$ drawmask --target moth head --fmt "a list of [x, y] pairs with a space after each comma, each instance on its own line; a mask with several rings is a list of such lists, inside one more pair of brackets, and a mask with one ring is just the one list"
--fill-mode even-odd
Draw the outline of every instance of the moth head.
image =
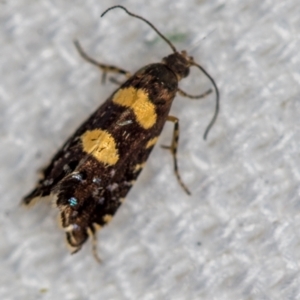
[[162, 62], [168, 66], [176, 75], [178, 80], [179, 81], [189, 75], [189, 69], [193, 60], [192, 58], [187, 55], [186, 51], [182, 51], [181, 53], [177, 52], [173, 53], [172, 54], [168, 56], [163, 58]]

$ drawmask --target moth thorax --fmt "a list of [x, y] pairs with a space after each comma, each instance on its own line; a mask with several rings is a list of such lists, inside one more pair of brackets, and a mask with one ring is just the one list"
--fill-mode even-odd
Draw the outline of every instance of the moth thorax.
[[176, 52], [164, 58], [163, 58], [162, 62], [168, 66], [175, 74], [177, 77], [178, 81], [179, 81], [183, 78], [187, 77], [189, 74], [189, 68], [191, 64], [192, 58], [187, 56], [187, 54], [184, 50], [180, 53]]

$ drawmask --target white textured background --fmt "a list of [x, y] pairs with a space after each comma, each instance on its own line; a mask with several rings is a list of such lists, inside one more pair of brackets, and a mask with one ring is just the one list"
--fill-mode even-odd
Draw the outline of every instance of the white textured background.
[[[0, 224], [0, 299], [192, 299], [250, 299], [300, 299], [300, 212], [299, 191], [300, 169], [299, 85], [300, 79], [300, 35], [299, 1], [295, 0], [214, 0], [148, 1], [128, 0], [124, 1], [24, 0], [0, 1], [0, 136], [1, 140], [0, 163], [0, 189], [1, 201]], [[213, 112], [214, 97], [210, 96], [199, 102], [177, 97], [171, 112], [181, 119], [179, 162], [182, 176], [193, 193], [189, 198], [180, 188], [172, 172], [172, 160], [169, 153], [157, 147], [151, 156], [141, 177], [112, 222], [98, 234], [99, 253], [104, 263], [98, 265], [91, 254], [91, 246], [88, 242], [81, 252], [72, 256], [68, 254], [63, 233], [56, 225], [56, 212], [46, 203], [41, 203], [29, 211], [18, 205], [22, 196], [32, 189], [38, 177], [36, 172], [48, 162], [57, 149], [76, 128], [116, 87], [111, 84], [101, 85], [99, 71], [83, 61], [74, 48], [72, 39], [79, 38], [87, 52], [100, 61], [113, 64], [132, 71], [148, 63], [159, 61], [171, 51], [145, 24], [128, 16], [121, 10], [112, 11], [101, 20], [98, 15], [113, 4], [122, 4], [132, 11], [149, 19], [167, 36], [174, 36], [176, 48], [190, 50], [196, 61], [203, 65], [215, 79], [221, 91], [221, 109], [219, 117], [206, 143], [201, 138]], [[182, 85], [186, 91], [197, 93], [211, 87], [206, 77], [195, 71]], [[159, 144], [167, 143], [170, 139], [172, 125], [167, 125]]]

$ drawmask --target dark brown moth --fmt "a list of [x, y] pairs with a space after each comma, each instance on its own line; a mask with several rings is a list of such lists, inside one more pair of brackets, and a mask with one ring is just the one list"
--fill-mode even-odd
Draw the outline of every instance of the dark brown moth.
[[178, 171], [176, 155], [179, 133], [179, 122], [177, 118], [168, 114], [177, 93], [190, 98], [198, 99], [210, 94], [211, 90], [197, 96], [191, 96], [181, 90], [178, 86], [179, 81], [188, 76], [190, 67], [194, 66], [200, 69], [212, 81], [216, 94], [216, 109], [213, 117], [204, 134], [205, 139], [216, 118], [219, 108], [219, 94], [216, 84], [209, 74], [200, 66], [184, 51], [180, 52], [148, 21], [141, 17], [130, 12], [122, 6], [118, 5], [106, 10], [102, 15], [115, 8], [121, 8], [129, 15], [145, 22], [156, 31], [159, 36], [169, 44], [173, 53], [162, 59], [161, 63], [148, 64], [132, 75], [128, 72], [117, 67], [102, 64], [89, 57], [83, 50], [78, 41], [74, 43], [82, 57], [102, 70], [104, 75], [109, 72], [114, 72], [123, 74], [128, 78], [75, 132], [57, 153], [48, 166], [43, 171], [43, 177], [38, 183], [36, 188], [22, 200], [25, 205], [31, 204], [34, 199], [51, 196], [60, 213], [62, 226], [66, 233], [67, 242], [72, 248], [73, 252], [78, 251], [90, 235], [95, 239], [96, 230], [109, 222], [121, 204], [140, 173], [161, 132], [166, 121], [170, 121], [174, 123], [173, 139], [170, 147], [164, 147], [170, 150], [174, 160], [174, 171], [181, 186], [189, 194], [188, 190], [182, 181]]

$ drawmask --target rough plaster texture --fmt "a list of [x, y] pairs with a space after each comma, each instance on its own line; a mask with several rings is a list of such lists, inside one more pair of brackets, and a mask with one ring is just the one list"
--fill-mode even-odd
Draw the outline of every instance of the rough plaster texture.
[[[1, 200], [0, 223], [0, 299], [190, 299], [228, 300], [237, 299], [300, 299], [300, 206], [299, 195], [300, 165], [299, 85], [300, 79], [299, 1], [293, 0], [280, 1], [262, 0], [206, 0], [112, 1], [38, 0], [0, 1], [0, 137], [1, 141], [0, 162], [0, 188]], [[178, 49], [187, 49], [215, 78], [221, 93], [221, 109], [219, 117], [206, 142], [201, 138], [213, 112], [214, 100], [213, 94], [199, 102], [177, 97], [171, 113], [180, 118], [181, 129], [179, 160], [181, 175], [193, 193], [190, 197], [184, 194], [173, 175], [171, 156], [159, 147], [155, 149], [141, 177], [110, 225], [99, 233], [99, 252], [103, 261], [100, 266], [94, 260], [89, 242], [77, 255], [69, 255], [65, 246], [63, 233], [56, 225], [56, 211], [46, 203], [41, 203], [29, 211], [19, 206], [20, 199], [36, 184], [38, 169], [45, 165], [61, 144], [76, 128], [116, 87], [112, 84], [101, 85], [99, 72], [80, 58], [72, 43], [73, 38], [78, 38], [89, 53], [100, 61], [114, 64], [133, 71], [146, 64], [158, 61], [171, 50], [147, 26], [117, 10], [100, 19], [100, 13], [113, 4], [122, 4], [132, 11], [149, 19], [164, 33], [172, 38]], [[211, 87], [209, 80], [195, 70], [182, 85], [186, 91], [197, 93]], [[169, 142], [172, 126], [167, 125], [159, 144]]]

